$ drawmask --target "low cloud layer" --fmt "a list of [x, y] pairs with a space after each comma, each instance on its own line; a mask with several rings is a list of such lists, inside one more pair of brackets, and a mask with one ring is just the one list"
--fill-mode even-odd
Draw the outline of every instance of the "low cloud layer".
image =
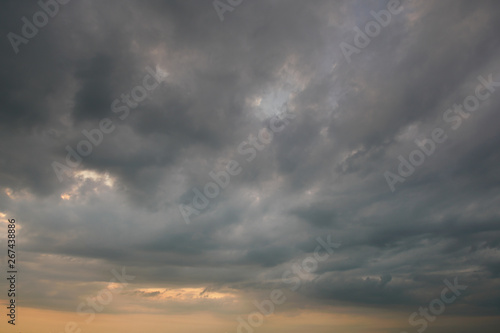
[[[211, 1], [73, 1], [63, 4], [33, 38], [15, 48], [6, 36], [10, 31], [22, 37], [23, 16], [31, 20], [40, 7], [36, 2], [5, 1], [1, 14], [0, 137], [0, 212], [19, 221], [19, 234], [25, 266], [23, 301], [25, 306], [71, 312], [82, 297], [98, 290], [110, 277], [111, 268], [124, 266], [136, 277], [124, 297], [139, 298], [144, 309], [185, 313], [207, 309], [234, 317], [275, 288], [289, 288], [280, 278], [283, 272], [315, 251], [318, 237], [330, 236], [342, 245], [293, 293], [281, 311], [325, 311], [337, 307], [412, 312], [440, 295], [444, 279], [457, 279], [469, 287], [455, 303], [445, 309], [448, 316], [499, 316], [500, 194], [498, 112], [500, 104], [499, 32], [500, 8], [496, 1], [405, 1], [367, 45], [346, 58], [340, 45], [344, 42], [356, 47], [359, 35], [378, 12], [387, 9], [387, 1], [245, 1], [223, 14], [223, 22]], [[194, 207], [194, 196], [233, 160], [242, 168], [208, 205], [186, 223], [179, 207]], [[401, 177], [399, 155], [408, 161], [417, 141], [430, 138], [437, 127], [448, 137], [407, 177]], [[68, 146], [76, 152], [80, 141], [89, 139], [81, 132], [99, 128], [103, 119], [109, 119], [114, 127], [76, 168], [67, 164]], [[155, 81], [153, 72], [164, 76], [122, 120], [114, 106], [127, 106], [123, 94], [134, 94], [134, 88]], [[480, 94], [491, 93], [474, 112], [448, 113], [461, 120], [447, 121], [443, 115], [470, 95], [476, 96], [478, 84]], [[448, 327], [436, 325], [434, 332], [461, 332], [459, 321]], [[390, 188], [384, 174], [388, 171], [403, 179]], [[281, 131], [272, 131], [271, 120], [277, 116], [284, 125]], [[61, 182], [53, 168], [55, 161], [65, 166]], [[204, 298], [196, 294], [205, 288], [218, 296]], [[264, 132], [270, 143], [251, 144]], [[174, 306], [167, 299], [179, 290]], [[282, 114], [294, 114], [285, 124]], [[400, 328], [410, 330], [405, 317]], [[478, 77], [494, 82], [485, 85]]]

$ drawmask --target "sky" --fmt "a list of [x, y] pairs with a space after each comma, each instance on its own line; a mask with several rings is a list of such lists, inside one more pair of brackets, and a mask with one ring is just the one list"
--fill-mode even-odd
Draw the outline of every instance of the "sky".
[[[500, 4], [493, 0], [316, 1], [280, 0], [144, 0], [57, 0], [25, 1], [3, 0], [0, 4], [0, 172], [1, 332], [30, 333], [103, 332], [312, 333], [434, 333], [497, 332], [500, 318], [500, 137], [498, 126], [500, 99]], [[9, 219], [15, 219], [15, 297], [8, 296], [10, 285], [7, 261]], [[9, 303], [15, 298], [15, 325], [9, 322]]]

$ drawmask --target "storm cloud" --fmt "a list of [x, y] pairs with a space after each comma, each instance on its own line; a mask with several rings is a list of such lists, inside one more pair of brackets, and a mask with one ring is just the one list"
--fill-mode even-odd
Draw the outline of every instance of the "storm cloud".
[[[0, 45], [0, 216], [18, 220], [21, 252], [25, 262], [23, 304], [30, 307], [73, 312], [83, 295], [93, 295], [110, 277], [111, 268], [123, 266], [136, 277], [123, 297], [123, 305], [135, 297], [143, 312], [189, 313], [211, 309], [230, 318], [247, 313], [253, 299], [264, 299], [273, 288], [290, 288], [281, 278], [283, 271], [315, 252], [316, 238], [330, 236], [342, 245], [288, 296], [288, 301], [278, 310], [293, 314], [302, 311], [334, 312], [339, 308], [403, 313], [400, 322], [386, 331], [413, 330], [406, 317], [440, 295], [444, 280], [457, 278], [469, 287], [446, 311], [446, 316], [486, 318], [474, 328], [493, 333], [500, 309], [500, 136], [497, 123], [500, 104], [500, 87], [483, 85], [479, 92], [491, 94], [474, 112], [452, 113], [462, 124], [455, 130], [443, 114], [477, 90], [479, 76], [500, 83], [500, 4], [495, 1], [402, 1], [400, 9], [367, 45], [346, 59], [340, 44], [356, 45], [357, 35], [377, 13], [387, 8], [388, 1], [244, 1], [219, 15], [212, 1], [72, 1], [62, 5], [35, 36], [15, 48], [6, 36], [10, 31], [22, 37], [23, 16], [32, 21], [40, 6], [36, 1], [4, 1], [0, 12], [3, 41]], [[187, 225], [178, 207], [192, 206], [196, 192], [213, 180], [209, 173], [223, 171], [234, 160], [242, 169]], [[408, 160], [418, 140], [429, 139], [437, 127], [448, 137], [392, 191], [383, 173], [398, 175], [399, 155]], [[82, 132], [98, 129], [103, 119], [109, 119], [115, 128], [75, 167], [67, 165], [68, 146], [76, 151], [79, 142], [88, 139]], [[115, 100], [126, 106], [124, 97], [151, 75], [148, 68], [168, 75], [123, 119], [113, 106]], [[260, 149], [248, 140], [265, 129], [271, 134], [270, 120], [285, 112], [294, 116]], [[466, 332], [469, 327], [458, 319], [445, 325], [437, 320], [428, 332]], [[199, 293], [198, 289], [242, 299], [237, 308]], [[55, 161], [67, 167], [61, 182], [53, 168]], [[243, 141], [256, 155], [240, 152]], [[381, 332], [364, 327], [363, 332]]]

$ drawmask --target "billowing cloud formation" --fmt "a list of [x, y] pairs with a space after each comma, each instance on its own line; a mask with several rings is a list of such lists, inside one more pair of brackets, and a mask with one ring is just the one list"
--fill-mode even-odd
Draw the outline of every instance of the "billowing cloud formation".
[[[457, 279], [469, 287], [446, 311], [446, 315], [493, 316], [499, 315], [500, 237], [499, 137], [496, 120], [500, 104], [499, 38], [500, 6], [496, 1], [406, 1], [371, 38], [364, 29], [387, 5], [387, 1], [246, 1], [224, 14], [222, 23], [211, 1], [115, 1], [72, 1], [64, 5], [29, 42], [18, 44], [18, 53], [6, 36], [0, 45], [2, 62], [0, 81], [0, 212], [19, 221], [26, 267], [25, 305], [72, 312], [81, 298], [98, 290], [110, 277], [111, 268], [125, 266], [137, 277], [123, 296], [123, 307], [112, 311], [127, 312], [130, 304], [140, 305], [142, 311], [200, 311], [207, 308], [236, 317], [252, 298], [264, 299], [272, 288], [290, 288], [281, 278], [283, 272], [315, 251], [318, 237], [330, 236], [342, 245], [289, 296], [280, 311], [330, 311], [333, 307], [374, 308], [411, 313], [440, 295], [444, 279]], [[217, 195], [186, 224], [178, 207], [194, 207], [195, 195], [233, 160], [242, 168]], [[36, 2], [5, 1], [0, 12], [3, 37], [12, 32], [22, 36], [23, 15], [30, 20], [40, 8]], [[99, 129], [104, 118], [114, 126], [75, 167], [68, 164], [68, 148], [75, 153], [88, 130]], [[448, 137], [413, 167], [418, 140], [431, 139], [437, 127]], [[191, 297], [182, 292], [174, 305], [168, 299], [176, 294], [167, 290], [205, 290], [221, 297]], [[478, 93], [485, 97], [475, 111], [453, 109]], [[164, 75], [139, 103], [139, 86], [156, 81], [154, 73]], [[294, 117], [274, 125], [284, 125], [280, 131], [272, 131], [272, 118], [289, 113]], [[437, 325], [434, 332], [462, 332], [458, 320], [446, 328]], [[358, 50], [346, 58], [340, 45], [344, 42]], [[400, 155], [414, 171], [402, 176]], [[62, 182], [58, 180], [53, 161], [64, 165]], [[385, 175], [388, 171], [398, 178], [392, 192]], [[410, 329], [404, 314], [399, 329]], [[363, 33], [370, 44], [359, 48]], [[137, 304], [127, 297], [141, 298]]]

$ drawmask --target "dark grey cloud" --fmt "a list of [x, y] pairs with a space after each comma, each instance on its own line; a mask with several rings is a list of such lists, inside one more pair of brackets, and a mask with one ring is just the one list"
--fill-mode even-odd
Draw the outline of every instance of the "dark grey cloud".
[[[404, 1], [404, 8], [350, 63], [341, 55], [340, 42], [354, 43], [354, 26], [362, 27], [373, 18], [369, 12], [385, 9], [386, 1], [314, 1], [245, 1], [221, 21], [210, 2], [186, 1], [71, 1], [15, 54], [7, 37], [0, 44], [0, 211], [22, 222], [25, 255], [63, 256], [99, 261], [89, 272], [52, 273], [30, 262], [30, 305], [42, 306], [48, 297], [36, 276], [58, 279], [62, 283], [103, 277], [105, 265], [126, 266], [137, 272], [137, 282], [148, 284], [190, 285], [206, 288], [228, 288], [250, 294], [277, 287], [283, 271], [315, 250], [316, 237], [330, 235], [343, 244], [290, 299], [286, 309], [343, 305], [411, 311], [440, 294], [444, 279], [457, 276], [469, 286], [466, 294], [450, 312], [457, 314], [499, 316], [499, 262], [500, 140], [496, 122], [500, 101], [500, 91], [495, 92], [454, 132], [442, 117], [445, 111], [475, 91], [478, 75], [498, 77], [500, 6], [494, 1]], [[398, 155], [408, 156], [416, 147], [413, 139], [430, 136], [435, 127], [444, 127], [449, 138], [392, 194], [382, 174], [398, 169]], [[200, 189], [211, 180], [209, 172], [223, 169], [229, 160], [237, 160], [243, 169], [190, 225], [185, 225], [177, 205], [191, 203], [194, 188]], [[102, 142], [60, 183], [50, 163], [65, 163], [67, 145], [75, 148], [84, 138], [82, 131], [97, 128], [103, 118], [111, 119], [116, 129], [103, 137]], [[168, 77], [122, 120], [111, 108], [113, 101], [142, 83], [150, 67], [168, 72]], [[269, 120], [280, 111], [291, 111], [296, 117], [249, 163], [237, 146], [269, 125]], [[0, 12], [2, 36], [21, 32], [22, 18], [40, 10], [35, 2], [4, 1]], [[43, 306], [61, 309], [77, 302], [77, 293], [71, 293]], [[159, 296], [159, 292], [140, 292], [145, 299]]]

